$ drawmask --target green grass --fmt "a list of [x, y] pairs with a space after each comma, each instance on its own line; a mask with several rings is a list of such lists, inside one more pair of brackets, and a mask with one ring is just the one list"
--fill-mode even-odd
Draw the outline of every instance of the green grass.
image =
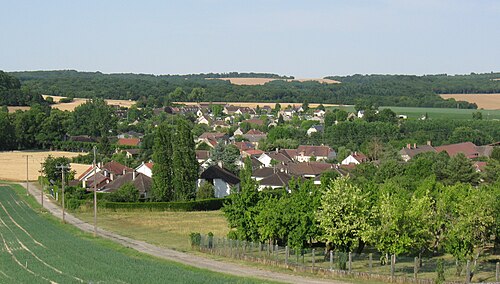
[[[399, 115], [407, 115], [409, 119], [418, 119], [427, 113], [427, 114], [430, 119], [472, 119], [472, 113], [479, 111], [481, 111], [483, 115], [483, 119], [500, 119], [500, 110], [484, 110], [466, 109], [444, 108], [430, 108], [408, 107], [388, 107], [384, 106], [379, 109], [389, 108], [395, 112]], [[338, 107], [329, 107], [326, 109], [342, 109], [349, 112], [354, 112], [354, 106], [340, 106]]]
[[29, 204], [40, 209], [32, 198], [26, 197], [25, 192], [17, 186], [0, 186], [0, 239], [0, 283], [46, 283], [53, 281], [60, 283], [77, 283], [81, 280], [85, 283], [95, 282], [117, 283], [258, 283], [262, 280], [240, 278], [195, 268], [172, 262], [155, 258], [124, 247], [107, 240], [95, 238], [69, 225], [64, 225], [47, 213], [43, 216], [34, 211]]

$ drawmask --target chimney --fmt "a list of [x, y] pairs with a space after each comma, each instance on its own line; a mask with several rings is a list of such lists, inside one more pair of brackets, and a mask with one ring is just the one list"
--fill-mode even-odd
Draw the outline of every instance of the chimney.
[[418, 148], [417, 147], [417, 144], [415, 142], [414, 144], [414, 149]]
[[223, 162], [222, 161], [218, 161], [217, 164], [220, 168], [223, 168]]
[[123, 175], [127, 174], [126, 173], [125, 167], [123, 170]]
[[132, 180], [134, 181], [136, 178], [136, 172], [134, 169], [132, 172]]
[[428, 146], [432, 146], [432, 144], [430, 140], [428, 140], [427, 143]]
[[407, 145], [407, 149], [411, 149], [411, 144], [409, 142]]
[[354, 156], [357, 156], [357, 151], [355, 151], [354, 154]]
[[275, 150], [275, 153], [278, 153], [279, 151], [277, 147]]

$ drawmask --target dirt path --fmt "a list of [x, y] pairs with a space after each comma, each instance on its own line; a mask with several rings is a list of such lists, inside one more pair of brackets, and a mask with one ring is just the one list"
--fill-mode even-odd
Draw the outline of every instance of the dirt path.
[[[98, 235], [116, 242], [129, 248], [157, 257], [181, 263], [187, 265], [222, 273], [244, 277], [250, 277], [287, 283], [308, 283], [312, 284], [321, 283], [348, 283], [332, 280], [305, 277], [270, 271], [252, 267], [219, 261], [173, 250], [156, 246], [145, 242], [136, 240], [113, 233], [109, 231], [98, 228]], [[65, 217], [66, 222], [73, 225], [86, 232], [93, 233], [94, 231], [93, 224], [87, 223], [66, 212]], [[56, 217], [62, 219], [62, 209], [51, 201], [50, 197], [44, 196], [44, 207]], [[41, 203], [39, 186], [35, 183], [30, 183], [30, 194], [40, 203]], [[20, 183], [24, 188], [27, 184]]]

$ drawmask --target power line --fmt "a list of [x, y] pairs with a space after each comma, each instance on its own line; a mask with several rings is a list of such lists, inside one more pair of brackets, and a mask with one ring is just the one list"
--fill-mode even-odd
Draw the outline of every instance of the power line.
[[66, 165], [58, 165], [60, 166], [56, 166], [56, 168], [61, 170], [62, 176], [62, 215], [63, 223], [65, 223], [65, 171], [70, 167]]

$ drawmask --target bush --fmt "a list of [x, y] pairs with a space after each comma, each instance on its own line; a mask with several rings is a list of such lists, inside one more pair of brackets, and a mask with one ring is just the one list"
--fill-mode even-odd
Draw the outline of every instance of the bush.
[[69, 97], [64, 97], [66, 98], [61, 98], [59, 101], [59, 103], [68, 103], [73, 102], [74, 99]]
[[213, 199], [208, 199], [192, 201], [176, 202], [136, 202], [132, 203], [114, 202], [102, 202], [101, 206], [108, 209], [124, 209], [128, 210], [141, 209], [145, 209], [151, 211], [169, 211], [167, 210], [176, 211], [207, 211], [218, 210], [222, 208], [225, 199], [219, 198], [215, 198]]
[[438, 284], [440, 284], [444, 282], [445, 281], [444, 272], [444, 263], [442, 259], [440, 259], [437, 261], [436, 270], [437, 275], [435, 283]]
[[233, 240], [237, 240], [238, 238], [237, 232], [235, 231], [230, 231], [228, 234], [228, 239]]
[[215, 190], [213, 185], [209, 182], [203, 182], [201, 186], [198, 189], [196, 196], [197, 199], [204, 199], [215, 198]]
[[140, 197], [140, 193], [139, 192], [131, 182], [130, 182], [123, 185], [115, 192], [109, 194], [106, 198], [106, 200], [108, 200], [112, 202], [138, 202]]
[[200, 233], [196, 233], [192, 232], [189, 236], [190, 236], [191, 247], [199, 247], [201, 243], [201, 235]]
[[344, 252], [339, 252], [338, 255], [338, 265], [339, 269], [344, 270], [348, 269], [347, 268], [347, 266], [348, 254]]

